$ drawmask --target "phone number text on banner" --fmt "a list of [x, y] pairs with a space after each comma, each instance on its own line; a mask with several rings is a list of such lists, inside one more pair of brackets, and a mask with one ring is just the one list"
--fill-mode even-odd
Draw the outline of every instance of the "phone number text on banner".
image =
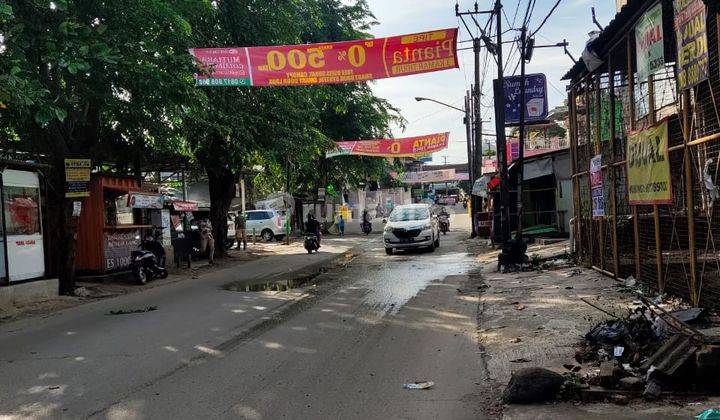
[[666, 118], [660, 123], [629, 135], [627, 145], [627, 176], [629, 203], [633, 205], [660, 204], [672, 204], [672, 189], [668, 145], [668, 123]]
[[458, 68], [457, 51], [457, 28], [383, 38], [330, 43], [283, 46], [225, 48], [199, 48], [190, 50], [200, 71], [195, 76], [197, 86], [294, 86], [351, 83]]
[[422, 136], [394, 139], [367, 140], [365, 141], [350, 141], [336, 142], [336, 149], [327, 153], [326, 157], [330, 158], [338, 156], [350, 155], [380, 157], [418, 157], [443, 150], [448, 147], [449, 137], [449, 132]]

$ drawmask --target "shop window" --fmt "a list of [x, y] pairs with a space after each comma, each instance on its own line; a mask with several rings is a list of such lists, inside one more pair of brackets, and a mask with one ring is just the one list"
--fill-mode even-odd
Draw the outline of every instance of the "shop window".
[[40, 219], [39, 196], [39, 189], [32, 187], [5, 186], [4, 191], [6, 228], [8, 235], [35, 235], [40, 234]]

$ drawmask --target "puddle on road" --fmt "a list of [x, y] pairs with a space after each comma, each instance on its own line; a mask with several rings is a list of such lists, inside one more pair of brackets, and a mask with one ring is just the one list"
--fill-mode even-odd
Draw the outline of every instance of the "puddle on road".
[[472, 266], [474, 260], [465, 252], [456, 252], [427, 258], [419, 255], [415, 258], [409, 258], [401, 260], [395, 259], [389, 261], [380, 268], [366, 271], [366, 276], [361, 285], [368, 290], [363, 299], [363, 305], [372, 309], [378, 316], [393, 315], [397, 313], [401, 307], [423, 290], [434, 280], [442, 280], [449, 276], [467, 273]]

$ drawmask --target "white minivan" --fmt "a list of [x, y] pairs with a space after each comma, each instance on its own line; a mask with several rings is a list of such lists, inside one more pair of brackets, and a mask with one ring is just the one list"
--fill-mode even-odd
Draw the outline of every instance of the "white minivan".
[[246, 235], [250, 236], [254, 234], [260, 236], [266, 243], [274, 239], [281, 240], [285, 237], [285, 220], [276, 210], [270, 209], [252, 210], [245, 212], [246, 218]]
[[433, 251], [439, 246], [439, 240], [440, 234], [437, 219], [433, 214], [431, 206], [427, 204], [412, 204], [398, 206], [392, 211], [385, 226], [383, 235], [385, 250], [388, 255], [392, 255], [394, 251], [400, 249], [421, 248], [426, 247]]

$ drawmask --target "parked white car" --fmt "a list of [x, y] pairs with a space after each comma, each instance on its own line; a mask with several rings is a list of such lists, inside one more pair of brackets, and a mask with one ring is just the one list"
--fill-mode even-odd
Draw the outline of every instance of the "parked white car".
[[257, 210], [246, 211], [246, 234], [249, 236], [255, 234], [260, 236], [263, 240], [268, 242], [274, 239], [280, 240], [284, 238], [285, 234], [285, 220], [275, 210], [269, 209]]
[[412, 204], [398, 206], [393, 210], [384, 229], [383, 236], [386, 253], [391, 256], [394, 251], [400, 249], [421, 248], [426, 247], [434, 251], [439, 245], [440, 232], [437, 219], [433, 214], [431, 206], [427, 204]]

